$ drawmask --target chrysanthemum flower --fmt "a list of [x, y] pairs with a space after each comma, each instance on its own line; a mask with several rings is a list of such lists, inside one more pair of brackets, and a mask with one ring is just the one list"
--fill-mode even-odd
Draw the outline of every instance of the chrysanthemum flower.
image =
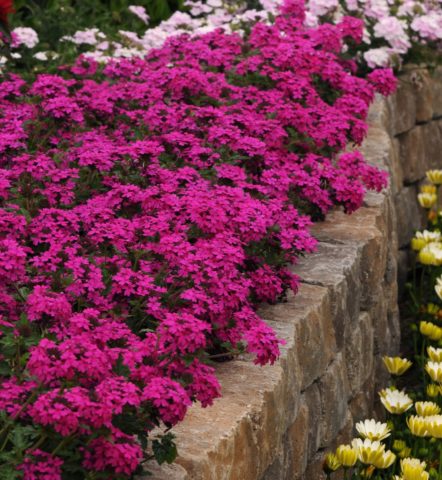
[[427, 372], [433, 381], [438, 383], [442, 383], [442, 362], [438, 362], [428, 361], [425, 367], [426, 372]]
[[408, 410], [413, 404], [412, 399], [406, 394], [402, 391], [394, 390], [390, 388], [389, 389], [385, 389], [379, 392], [381, 402], [388, 411], [393, 414], [401, 414]]
[[339, 445], [336, 451], [336, 457], [343, 467], [347, 467], [346, 468], [354, 466], [356, 462], [358, 457], [357, 452], [351, 445]]
[[384, 452], [380, 458], [380, 459], [373, 463], [374, 466], [379, 469], [384, 469], [388, 468], [393, 464], [396, 459], [396, 455], [392, 452], [389, 450], [385, 452]]
[[378, 441], [373, 442], [368, 439], [363, 440], [359, 439], [353, 439], [352, 443], [352, 447], [356, 450], [358, 458], [361, 462], [370, 465], [374, 465], [378, 462], [382, 462], [383, 455], [385, 452], [385, 446]]
[[356, 423], [356, 429], [362, 438], [367, 438], [372, 441], [378, 441], [382, 440], [386, 438], [390, 435], [390, 429], [386, 423], [377, 422], [373, 419], [363, 421]]
[[419, 402], [416, 402], [415, 405], [416, 411], [420, 416], [425, 417], [436, 415], [437, 415], [441, 412], [441, 408], [435, 403], [430, 401], [423, 401]]
[[442, 183], [442, 170], [440, 169], [432, 169], [434, 170], [429, 170], [425, 173], [429, 181], [435, 185], [441, 185]]
[[421, 206], [426, 209], [430, 209], [435, 204], [437, 200], [437, 196], [436, 194], [426, 193], [421, 193], [419, 194], [418, 195], [418, 201]]
[[413, 416], [408, 417], [406, 421], [409, 429], [412, 434], [419, 437], [425, 437], [429, 435], [428, 430], [428, 426], [427, 417], [424, 417], [412, 415]]
[[430, 322], [425, 321], [421, 321], [419, 326], [420, 332], [423, 335], [427, 337], [431, 340], [436, 341], [440, 340], [442, 337], [442, 329], [436, 325]]
[[383, 361], [386, 367], [390, 374], [399, 376], [406, 372], [411, 366], [412, 362], [405, 358], [397, 357], [392, 357], [384, 356]]

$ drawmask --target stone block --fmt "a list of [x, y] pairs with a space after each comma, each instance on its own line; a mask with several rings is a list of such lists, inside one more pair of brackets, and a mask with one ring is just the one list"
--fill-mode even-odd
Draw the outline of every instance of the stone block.
[[413, 128], [416, 122], [416, 97], [415, 88], [407, 76], [402, 76], [399, 78], [397, 90], [394, 94], [387, 98], [387, 102], [391, 123], [391, 132], [393, 136], [403, 133]]
[[306, 451], [307, 461], [313, 458], [321, 443], [321, 433], [320, 424], [322, 412], [321, 394], [318, 386], [315, 382], [304, 392], [303, 396], [305, 403], [308, 407], [308, 448]]
[[347, 403], [350, 395], [350, 391], [348, 383], [346, 364], [340, 352], [319, 382], [319, 388], [321, 396], [322, 412], [320, 419], [320, 446], [325, 447], [331, 443], [345, 424], [347, 412]]
[[373, 359], [374, 341], [372, 320], [366, 311], [360, 314], [357, 322], [349, 327], [345, 337], [345, 359], [351, 395], [355, 396], [365, 383], [367, 379], [373, 372]]
[[359, 300], [360, 296], [359, 279], [360, 274], [359, 267], [360, 252], [358, 246], [323, 243], [318, 244], [318, 250], [307, 258], [301, 259], [299, 263], [293, 270], [305, 282], [321, 285], [327, 287], [330, 295], [332, 324], [338, 349], [343, 349], [343, 336], [346, 324], [351, 323], [359, 310]]
[[416, 123], [423, 123], [431, 120], [434, 112], [433, 109], [434, 100], [433, 91], [433, 82], [428, 70], [422, 70], [415, 72], [414, 84], [416, 85]]
[[403, 177], [405, 183], [410, 184], [422, 179], [428, 169], [426, 150], [426, 145], [425, 126], [416, 126], [398, 137], [400, 148], [400, 160], [402, 165]]
[[373, 409], [375, 398], [375, 383], [374, 378], [375, 374], [373, 370], [368, 378], [355, 397], [351, 401], [349, 404], [349, 409], [351, 413], [354, 424], [358, 422], [372, 417], [373, 413]]
[[400, 193], [395, 196], [394, 201], [397, 217], [397, 222], [398, 244], [400, 248], [409, 246], [410, 241], [416, 230], [423, 228], [425, 224], [424, 211], [420, 207], [417, 201], [417, 188], [414, 186], [403, 187]]
[[296, 357], [296, 364], [300, 367], [294, 370], [293, 366], [289, 369], [299, 382], [299, 390], [303, 390], [323, 374], [335, 354], [336, 348], [336, 342], [332, 317], [331, 295], [326, 288], [316, 285], [302, 284], [293, 302], [289, 301], [290, 310], [287, 304], [281, 304], [261, 309], [260, 313], [266, 319], [272, 318], [279, 321], [285, 316], [292, 319], [295, 331], [294, 335], [295, 341], [293, 353]]
[[304, 480], [325, 480], [326, 476], [323, 470], [323, 465], [325, 458], [326, 451], [318, 452], [309, 464], [304, 474], [301, 478]]
[[433, 97], [433, 118], [437, 118], [442, 117], [442, 67], [437, 67], [431, 76], [432, 89]]
[[424, 135], [424, 145], [425, 162], [428, 168], [442, 168], [442, 121], [432, 121], [423, 126]]
[[288, 434], [288, 439], [290, 447], [288, 450], [290, 453], [290, 462], [289, 469], [286, 475], [286, 479], [299, 479], [307, 467], [307, 456], [309, 441], [309, 408], [305, 402], [300, 407], [295, 421], [289, 429]]
[[382, 94], [376, 93], [375, 98], [369, 109], [367, 117], [367, 122], [370, 126], [370, 128], [380, 128], [384, 130], [388, 130], [390, 126], [390, 114], [386, 99]]

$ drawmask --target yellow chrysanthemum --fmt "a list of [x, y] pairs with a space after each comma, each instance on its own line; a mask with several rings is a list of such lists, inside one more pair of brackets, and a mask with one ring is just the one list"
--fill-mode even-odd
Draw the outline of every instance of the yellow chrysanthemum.
[[422, 185], [420, 188], [420, 192], [423, 193], [436, 194], [437, 192], [436, 186], [435, 185], [427, 184], [426, 185]]
[[434, 169], [432, 170], [428, 170], [426, 173], [427, 178], [432, 184], [437, 185], [441, 185], [442, 183], [442, 170], [438, 169]]
[[419, 460], [415, 458], [406, 458], [401, 461], [401, 478], [404, 480], [429, 480], [429, 473], [425, 471], [426, 463]]
[[436, 341], [440, 340], [442, 337], [442, 329], [436, 325], [430, 322], [425, 321], [421, 321], [419, 326], [421, 334], [427, 337], [431, 340]]
[[442, 247], [441, 243], [432, 242], [434, 243], [429, 243], [422, 248], [419, 252], [418, 258], [419, 262], [425, 265], [429, 265], [438, 266], [442, 265]]
[[426, 388], [426, 392], [428, 396], [432, 398], [437, 397], [440, 393], [440, 388], [438, 385], [434, 384], [428, 384]]
[[394, 390], [390, 388], [389, 389], [385, 389], [379, 392], [381, 402], [388, 411], [393, 414], [401, 414], [408, 410], [413, 404], [412, 399], [406, 394], [402, 391]]
[[422, 417], [426, 417], [430, 416], [437, 415], [441, 412], [441, 408], [435, 403], [430, 401], [422, 401], [420, 402], [416, 402], [415, 404], [415, 408], [418, 415]]
[[330, 452], [326, 454], [325, 461], [325, 468], [329, 470], [330, 471], [335, 471], [339, 469], [342, 466], [338, 460], [335, 454], [334, 454]]
[[442, 438], [442, 415], [434, 415], [432, 416], [426, 417], [428, 432], [431, 437], [438, 438]]
[[413, 415], [407, 418], [407, 424], [410, 431], [413, 435], [420, 437], [424, 437], [429, 436], [428, 427], [427, 417], [422, 417]]
[[430, 345], [427, 349], [427, 353], [430, 359], [431, 360], [435, 362], [442, 362], [442, 348], [435, 348], [431, 346]]
[[393, 464], [396, 459], [396, 455], [392, 452], [388, 450], [388, 451], [384, 452], [381, 458], [374, 463], [373, 464], [376, 468], [380, 469], [384, 469], [388, 468]]
[[359, 460], [363, 463], [370, 465], [375, 465], [376, 462], [380, 462], [382, 458], [385, 451], [385, 446], [378, 441], [373, 442], [368, 439], [362, 440], [358, 438], [352, 441], [352, 445], [356, 452]]
[[399, 376], [406, 372], [411, 366], [412, 362], [405, 358], [397, 357], [392, 357], [384, 356], [383, 361], [386, 367], [390, 374]]
[[342, 465], [342, 466], [346, 468], [354, 466], [357, 460], [357, 451], [350, 445], [340, 445], [337, 449], [335, 454], [337, 459]]
[[438, 231], [431, 231], [425, 230], [422, 232], [416, 232], [415, 237], [411, 241], [411, 245], [412, 249], [416, 251], [420, 251], [424, 247], [429, 244], [435, 242], [439, 242], [441, 239], [441, 233]]
[[433, 193], [422, 193], [418, 194], [418, 201], [421, 206], [426, 209], [430, 209], [436, 203], [437, 199], [437, 195]]
[[377, 422], [373, 419], [369, 419], [364, 421], [358, 422], [355, 427], [359, 434], [363, 438], [367, 438], [372, 441], [379, 441], [384, 439], [388, 437], [391, 433], [390, 429], [386, 423]]
[[438, 362], [428, 361], [425, 367], [426, 372], [427, 372], [433, 381], [438, 383], [442, 383], [442, 362]]

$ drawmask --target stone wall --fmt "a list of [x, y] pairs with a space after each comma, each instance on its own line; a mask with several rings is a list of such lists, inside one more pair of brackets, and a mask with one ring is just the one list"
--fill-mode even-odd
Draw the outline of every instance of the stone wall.
[[174, 428], [180, 455], [173, 466], [147, 465], [155, 480], [318, 480], [323, 479], [322, 462], [326, 450], [352, 437], [354, 423], [370, 415], [376, 402], [375, 393], [387, 380], [381, 364], [381, 355], [395, 353], [399, 348], [400, 332], [397, 299], [397, 267], [400, 262], [399, 278], [403, 280], [407, 256], [406, 245], [421, 221], [416, 199], [417, 187], [428, 167], [442, 164], [442, 122], [436, 119], [442, 115], [442, 72], [438, 80], [425, 71], [419, 70], [402, 75], [397, 94], [389, 100], [378, 98], [370, 111], [370, 128], [368, 137], [362, 148], [369, 161], [389, 171], [391, 175], [390, 186], [383, 194], [368, 194], [364, 206], [350, 217], [337, 210], [312, 228], [319, 241], [318, 252], [301, 260], [293, 270], [303, 279], [297, 297], [290, 295], [287, 302], [261, 309], [261, 314], [286, 342], [281, 359], [274, 366], [258, 367], [247, 357], [219, 365], [217, 369], [224, 396], [208, 409], [193, 406], [184, 422]]

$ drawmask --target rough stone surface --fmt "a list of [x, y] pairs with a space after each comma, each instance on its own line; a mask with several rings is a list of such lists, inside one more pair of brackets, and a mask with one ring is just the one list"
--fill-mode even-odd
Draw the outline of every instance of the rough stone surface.
[[224, 395], [208, 410], [193, 405], [184, 421], [173, 429], [179, 449], [176, 464], [171, 466], [147, 466], [153, 473], [152, 480], [325, 480], [321, 465], [327, 450], [351, 439], [355, 422], [367, 417], [373, 410], [382, 416], [376, 391], [385, 385], [386, 375], [381, 359], [383, 355], [396, 353], [399, 345], [400, 330], [397, 300], [403, 289], [410, 254], [406, 249], [415, 230], [422, 227], [424, 218], [415, 198], [427, 167], [442, 168], [442, 68], [430, 76], [426, 71], [413, 69], [402, 76], [397, 93], [387, 101], [378, 95], [369, 115], [370, 130], [362, 149], [367, 159], [390, 173], [390, 186], [384, 193], [367, 193], [363, 208], [350, 216], [336, 209], [325, 221], [314, 225], [312, 231], [319, 241], [317, 252], [300, 261], [292, 270], [303, 279], [298, 294], [289, 294], [286, 303], [262, 307], [259, 312], [285, 342], [280, 360], [272, 366], [258, 367], [247, 356], [218, 366], [217, 371]]

